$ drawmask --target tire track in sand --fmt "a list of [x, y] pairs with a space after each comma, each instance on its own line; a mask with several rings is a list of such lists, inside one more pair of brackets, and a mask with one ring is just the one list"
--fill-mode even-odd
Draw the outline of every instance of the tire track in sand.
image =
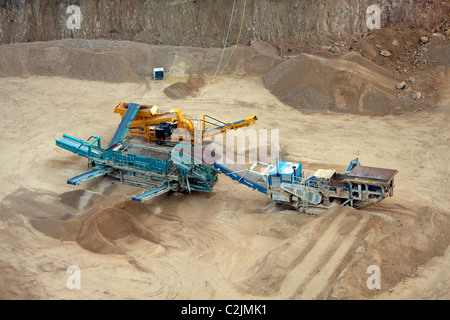
[[361, 215], [342, 213], [336, 215], [334, 220], [327, 229], [322, 233], [320, 237], [298, 265], [288, 274], [281, 286], [279, 299], [316, 299], [327, 287], [331, 283], [330, 279], [342, 261], [354, 244], [360, 231], [366, 224], [370, 217]]

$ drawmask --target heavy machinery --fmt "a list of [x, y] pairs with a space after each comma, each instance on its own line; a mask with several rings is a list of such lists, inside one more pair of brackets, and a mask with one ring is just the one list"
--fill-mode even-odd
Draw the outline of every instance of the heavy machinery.
[[[247, 118], [233, 123], [226, 123], [207, 115], [203, 115], [203, 119], [192, 119], [188, 116], [185, 117], [179, 109], [175, 109], [168, 112], [161, 112], [157, 105], [141, 105], [136, 115], [129, 128], [129, 134], [144, 136], [149, 142], [154, 141], [158, 144], [168, 143], [172, 141], [179, 142], [184, 140], [191, 141], [192, 146], [200, 144], [207, 138], [220, 133], [226, 133], [227, 131], [249, 126], [254, 124], [257, 119], [256, 115]], [[121, 102], [115, 107], [114, 112], [120, 114], [122, 119], [128, 110], [129, 104], [125, 102]], [[213, 128], [207, 129], [207, 124], [213, 125]]]
[[379, 202], [389, 196], [393, 196], [394, 180], [397, 170], [361, 166], [358, 159], [353, 159], [345, 173], [338, 173], [334, 170], [322, 169], [310, 172], [303, 170], [301, 163], [284, 162], [275, 157], [274, 164], [267, 164], [257, 161], [243, 165], [235, 164], [225, 159], [216, 160], [213, 166], [217, 172], [225, 174], [234, 180], [267, 195], [272, 200], [279, 204], [287, 204], [296, 208], [299, 212], [314, 213], [308, 209], [312, 207], [326, 207], [334, 202], [342, 206], [346, 205], [361, 209]]
[[[328, 169], [321, 169], [314, 171], [303, 170], [301, 163], [285, 162], [276, 157], [270, 165], [257, 161], [244, 164], [237, 164], [219, 155], [212, 159], [205, 159], [203, 152], [205, 145], [193, 145], [188, 142], [182, 149], [159, 144], [138, 144], [124, 141], [127, 132], [132, 130], [130, 126], [142, 123], [144, 127], [150, 126], [144, 122], [155, 117], [159, 124], [172, 123], [177, 125], [185, 123], [177, 111], [162, 114], [154, 113], [152, 117], [139, 116], [139, 112], [151, 112], [152, 107], [131, 103], [127, 103], [120, 123], [107, 148], [102, 148], [100, 138], [92, 135], [86, 142], [64, 134], [62, 139], [56, 141], [56, 145], [86, 158], [92, 170], [67, 180], [69, 184], [77, 185], [93, 179], [107, 175], [118, 179], [122, 182], [145, 188], [144, 192], [133, 197], [134, 200], [143, 202], [170, 191], [188, 192], [197, 191], [210, 192], [217, 182], [219, 174], [223, 174], [238, 182], [267, 195], [272, 200], [277, 203], [290, 205], [296, 208], [299, 212], [312, 213], [309, 209], [313, 207], [326, 207], [333, 203], [350, 206], [360, 209], [377, 203], [388, 197], [393, 195], [394, 181], [397, 170], [367, 167], [361, 165], [358, 159], [352, 160], [345, 173], [341, 173]], [[218, 132], [232, 128], [226, 124], [225, 128], [217, 128]], [[165, 136], [160, 142], [165, 141], [169, 136]], [[175, 122], [169, 121], [176, 118]]]
[[124, 142], [124, 138], [137, 113], [141, 109], [139, 104], [130, 103], [112, 139], [106, 148], [102, 148], [100, 137], [92, 136], [86, 142], [64, 134], [62, 139], [56, 141], [56, 145], [88, 159], [88, 163], [92, 170], [67, 180], [69, 184], [77, 185], [96, 178], [108, 175], [118, 179], [122, 182], [145, 188], [144, 192], [133, 197], [132, 200], [145, 201], [169, 191], [210, 191], [218, 181], [218, 173], [208, 166], [201, 164], [174, 163], [171, 156], [171, 148], [160, 146], [155, 147], [128, 142]]

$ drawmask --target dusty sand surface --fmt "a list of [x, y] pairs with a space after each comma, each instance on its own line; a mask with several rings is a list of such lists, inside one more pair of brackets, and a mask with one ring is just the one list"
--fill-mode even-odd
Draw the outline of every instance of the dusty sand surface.
[[[449, 248], [449, 107], [448, 68], [434, 68], [432, 81], [415, 79], [416, 86], [423, 82], [434, 88], [423, 92], [439, 98], [428, 100], [426, 104], [402, 106], [403, 96], [393, 89], [402, 78], [354, 53], [333, 55], [325, 52], [282, 59], [270, 48], [258, 42], [237, 49], [222, 77], [211, 83], [221, 50], [146, 45], [127, 42], [65, 40], [43, 43], [0, 46], [0, 131], [1, 135], [0, 236], [0, 298], [71, 299], [449, 299]], [[83, 139], [97, 134], [107, 144], [121, 119], [112, 110], [119, 101], [158, 105], [163, 110], [178, 109], [198, 119], [205, 113], [225, 121], [236, 121], [255, 114], [260, 118], [252, 129], [279, 129], [282, 159], [302, 163], [305, 169], [331, 168], [345, 170], [350, 160], [358, 157], [363, 165], [399, 169], [394, 197], [364, 211], [334, 207], [316, 216], [300, 215], [286, 207], [278, 207], [264, 196], [222, 176], [213, 192], [188, 195], [171, 193], [141, 205], [129, 199], [141, 189], [120, 184], [106, 177], [78, 187], [66, 185], [67, 179], [85, 171], [88, 165], [85, 160], [55, 146], [55, 141], [64, 133]], [[366, 285], [367, 267], [377, 265], [381, 270], [381, 290], [369, 290]], [[82, 290], [69, 290], [66, 285], [70, 264], [81, 268]], [[168, 69], [165, 81], [151, 81], [151, 67], [155, 63]], [[418, 89], [410, 81], [408, 90]]]
[[[229, 77], [221, 79], [195, 97], [187, 96], [172, 101], [164, 92], [171, 81], [114, 84], [53, 77], [31, 77], [25, 78], [0, 78], [1, 185], [0, 190], [0, 298], [69, 299], [397, 299], [450, 299], [449, 204], [449, 87], [440, 88], [442, 99], [439, 106], [423, 112], [375, 117], [325, 112], [306, 114], [281, 102], [263, 86], [262, 79]], [[222, 176], [213, 193], [188, 195], [172, 193], [142, 204], [131, 201], [129, 196], [139, 192], [138, 188], [121, 185], [107, 178], [76, 187], [65, 184], [67, 179], [84, 171], [87, 165], [85, 160], [55, 146], [54, 140], [66, 133], [82, 139], [98, 134], [106, 144], [120, 121], [112, 109], [120, 100], [159, 105], [161, 109], [180, 108], [186, 113], [200, 117], [204, 112], [230, 122], [257, 113], [259, 120], [253, 129], [279, 128], [283, 159], [301, 162], [308, 168], [328, 167], [343, 170], [351, 159], [358, 157], [363, 165], [399, 169], [394, 196], [366, 211], [357, 211], [350, 208], [333, 208], [315, 216], [303, 215], [284, 207], [278, 207], [259, 194]], [[81, 290], [68, 290], [66, 268], [77, 264], [81, 269]], [[377, 264], [381, 269], [381, 290], [368, 290], [366, 268]]]

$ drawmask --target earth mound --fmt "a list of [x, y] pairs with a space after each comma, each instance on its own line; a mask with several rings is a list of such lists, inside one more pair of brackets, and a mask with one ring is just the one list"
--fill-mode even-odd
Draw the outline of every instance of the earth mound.
[[376, 116], [382, 116], [394, 113], [399, 101], [396, 95], [396, 86], [401, 80], [389, 71], [367, 60], [357, 53], [352, 52], [341, 56], [336, 56], [329, 54], [314, 55], [302, 54], [295, 58], [289, 59], [266, 73], [263, 79], [265, 87], [283, 102], [291, 106], [304, 111], [329, 111]]

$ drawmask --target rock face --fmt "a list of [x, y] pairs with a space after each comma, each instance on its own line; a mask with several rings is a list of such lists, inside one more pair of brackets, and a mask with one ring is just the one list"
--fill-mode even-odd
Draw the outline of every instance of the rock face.
[[[171, 1], [151, 0], [116, 0], [82, 0], [65, 1], [43, 0], [0, 0], [0, 43], [5, 43], [54, 40], [68, 38], [129, 40], [154, 44], [176, 45], [202, 47], [222, 46], [228, 29], [233, 4], [232, 0], [217, 1], [209, 0], [175, 0]], [[357, 34], [367, 32], [368, 7], [375, 4], [380, 8], [381, 27], [387, 27], [399, 22], [431, 31], [439, 31], [443, 28], [449, 12], [450, 4], [439, 0], [418, 1], [408, 0], [334, 0], [246, 0], [236, 2], [228, 45], [234, 44], [238, 37], [242, 18], [245, 8], [245, 16], [239, 43], [244, 43], [255, 38], [260, 39], [282, 50], [287, 44], [300, 41], [305, 44], [320, 42], [333, 42], [348, 39]], [[71, 10], [67, 13], [69, 4], [79, 6], [80, 12]], [[77, 18], [82, 15], [82, 19], [78, 22]]]

